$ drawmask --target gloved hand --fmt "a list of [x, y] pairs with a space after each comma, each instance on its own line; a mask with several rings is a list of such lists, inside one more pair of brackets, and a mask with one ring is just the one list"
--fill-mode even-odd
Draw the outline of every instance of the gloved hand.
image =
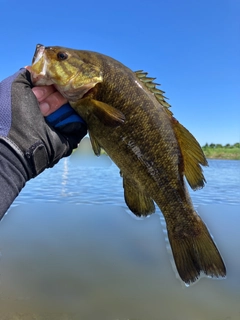
[[10, 148], [21, 162], [27, 173], [28, 179], [35, 177], [45, 169], [51, 167], [59, 161], [62, 157], [70, 155], [72, 151], [77, 145], [87, 132], [87, 128], [84, 122], [69, 105], [65, 105], [46, 118], [46, 122], [39, 108], [38, 102], [32, 91], [32, 85], [29, 71], [23, 69], [12, 76], [4, 80], [0, 84], [0, 143], [3, 143]]

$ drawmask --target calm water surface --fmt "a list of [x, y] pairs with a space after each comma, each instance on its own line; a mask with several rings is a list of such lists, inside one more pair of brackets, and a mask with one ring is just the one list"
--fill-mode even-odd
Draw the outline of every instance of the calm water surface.
[[209, 160], [209, 167], [204, 170], [207, 184], [203, 189], [195, 192], [190, 190], [193, 203], [211, 231], [227, 265], [227, 278], [221, 281], [204, 278], [194, 285], [187, 288], [182, 284], [171, 266], [172, 258], [167, 249], [166, 235], [163, 231], [162, 218], [158, 214], [152, 215], [146, 219], [135, 219], [134, 214], [128, 214], [123, 197], [122, 179], [119, 175], [119, 169], [106, 158], [91, 161], [74, 153], [70, 158], [61, 160], [53, 169], [47, 170], [38, 177], [30, 181], [15, 201], [0, 225], [0, 320], [163, 320], [240, 320], [240, 279], [239, 275], [240, 263], [239, 247], [240, 239], [239, 229], [240, 221], [240, 161]]
[[[98, 167], [90, 167], [79, 165], [72, 161], [71, 158], [61, 160], [54, 168], [46, 170], [39, 176], [28, 183], [14, 203], [14, 205], [37, 202], [40, 201], [62, 203], [87, 204], [93, 204], [104, 205], [108, 204], [126, 206], [123, 197], [122, 179], [119, 175], [119, 170], [113, 163], [108, 166]], [[204, 168], [204, 172], [207, 183], [203, 189], [195, 191], [190, 190], [192, 199], [195, 206], [202, 205], [217, 204], [240, 205], [240, 161], [236, 160], [209, 160], [209, 167]]]

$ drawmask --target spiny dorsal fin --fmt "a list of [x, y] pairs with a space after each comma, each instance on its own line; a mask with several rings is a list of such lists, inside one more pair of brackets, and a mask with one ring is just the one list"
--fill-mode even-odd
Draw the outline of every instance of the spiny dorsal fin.
[[184, 174], [191, 188], [195, 190], [203, 187], [206, 181], [202, 172], [202, 169], [200, 165], [207, 166], [208, 164], [202, 149], [197, 141], [192, 134], [173, 117], [172, 118], [172, 122], [175, 135], [178, 141], [181, 152], [183, 159], [184, 170]]
[[172, 113], [169, 108], [171, 106], [164, 100], [166, 99], [163, 94], [165, 92], [155, 87], [159, 84], [153, 82], [154, 78], [147, 77], [148, 73], [141, 70], [135, 72], [137, 77], [151, 93], [153, 93], [156, 98], [161, 105], [165, 108], [165, 110], [170, 117], [172, 121], [174, 131], [180, 147], [183, 158], [184, 168], [184, 174], [191, 188], [195, 190], [203, 187], [206, 181], [202, 172], [202, 169], [200, 165], [207, 166], [208, 164], [202, 149], [197, 141], [191, 133], [174, 118]]
[[173, 113], [169, 110], [170, 106], [165, 100], [164, 91], [163, 91], [155, 87], [159, 84], [153, 82], [154, 78], [147, 77], [148, 73], [141, 70], [134, 72], [137, 77], [151, 93], [153, 93], [157, 100], [165, 109], [165, 110], [170, 117], [172, 122], [174, 131], [180, 147], [183, 158], [184, 166], [184, 174], [188, 182], [192, 189], [198, 189], [203, 187], [205, 182], [206, 182], [200, 165], [207, 166], [207, 161], [203, 152], [200, 146], [197, 141], [192, 134], [173, 117]]
[[144, 70], [140, 70], [134, 72], [137, 77], [151, 93], [153, 93], [157, 100], [163, 107], [168, 108], [171, 106], [165, 101], [166, 97], [163, 95], [165, 92], [155, 87], [159, 85], [159, 84], [153, 82], [156, 78], [147, 77], [148, 73], [143, 71]]

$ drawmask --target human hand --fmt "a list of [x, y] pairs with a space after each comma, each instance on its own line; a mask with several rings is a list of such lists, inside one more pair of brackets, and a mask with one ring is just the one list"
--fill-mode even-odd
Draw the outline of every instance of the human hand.
[[53, 85], [49, 86], [33, 87], [32, 90], [36, 97], [39, 103], [39, 106], [42, 113], [45, 117], [49, 115], [54, 112], [62, 106], [67, 103], [67, 99], [60, 94], [55, 88]]
[[[68, 102], [67, 99], [60, 94], [53, 85], [50, 85], [46, 86], [37, 86], [32, 88], [32, 90], [36, 97], [39, 103], [39, 107], [44, 117], [45, 116], [46, 117], [57, 110], [62, 106]], [[25, 66], [25, 70], [26, 68], [31, 74], [31, 66]]]
[[[87, 132], [86, 124], [81, 119], [68, 104], [61, 106], [66, 100], [52, 87], [32, 88], [29, 70], [22, 70], [14, 75], [6, 79], [0, 83], [0, 140], [4, 141], [14, 152], [18, 154], [26, 168], [29, 179], [36, 176], [46, 168], [51, 167], [58, 162], [61, 158], [70, 154]], [[42, 114], [47, 117], [45, 121]], [[49, 103], [49, 108], [45, 105]]]

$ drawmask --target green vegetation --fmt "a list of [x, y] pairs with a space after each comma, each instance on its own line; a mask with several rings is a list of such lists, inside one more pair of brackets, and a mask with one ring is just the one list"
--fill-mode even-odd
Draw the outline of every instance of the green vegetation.
[[202, 148], [206, 157], [208, 158], [217, 159], [225, 159], [240, 160], [240, 143], [236, 143], [232, 145], [228, 144], [224, 145], [224, 146], [220, 144], [215, 144], [211, 143], [211, 144], [206, 143]]

